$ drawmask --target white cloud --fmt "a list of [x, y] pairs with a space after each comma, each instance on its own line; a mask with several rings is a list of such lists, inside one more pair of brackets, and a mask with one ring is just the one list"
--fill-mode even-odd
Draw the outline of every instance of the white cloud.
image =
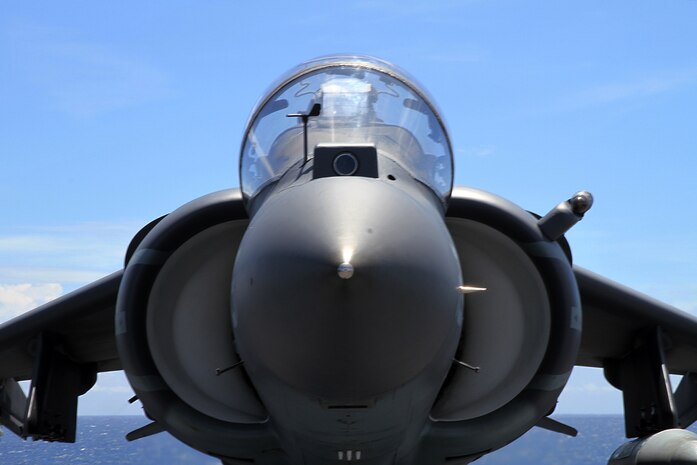
[[570, 392], [585, 393], [611, 393], [617, 392], [617, 389], [608, 384], [585, 383], [580, 385], [566, 387], [565, 390]]
[[116, 386], [107, 386], [98, 383], [90, 390], [97, 393], [99, 392], [108, 393], [127, 394], [132, 395], [133, 391], [127, 384]]
[[33, 284], [24, 283], [22, 284], [10, 284], [0, 285], [0, 321], [5, 321], [50, 301], [62, 295], [63, 289], [59, 283]]
[[47, 238], [32, 236], [11, 236], [9, 237], [0, 237], [0, 253], [11, 251], [20, 250], [27, 251], [25, 250], [40, 251], [45, 250], [50, 248], [52, 244]]
[[85, 41], [69, 31], [46, 28], [30, 24], [17, 24], [7, 30], [7, 36], [17, 55], [16, 61], [25, 72], [29, 79], [50, 95], [62, 110], [77, 116], [89, 116], [124, 107], [136, 105], [167, 97], [171, 94], [166, 77], [163, 72], [145, 61], [123, 53], [107, 45]]
[[490, 146], [481, 146], [477, 147], [468, 147], [456, 150], [456, 155], [462, 155], [466, 157], [484, 158], [488, 158], [493, 156], [497, 151], [496, 147]]
[[456, 45], [449, 44], [445, 44], [437, 51], [427, 47], [410, 45], [400, 47], [402, 53], [408, 57], [421, 59], [428, 62], [443, 64], [462, 65], [480, 62], [484, 53], [480, 47], [472, 43], [464, 44], [461, 43]]
[[55, 225], [35, 227], [14, 226], [6, 229], [0, 238], [0, 320], [4, 320], [42, 304], [55, 297], [101, 278], [121, 268], [128, 243], [141, 225], [140, 223], [79, 223], [70, 225]]
[[115, 253], [114, 247], [118, 247], [118, 253], [123, 253], [125, 245], [135, 233], [143, 223], [109, 223], [85, 222], [68, 225], [58, 225], [26, 227], [13, 227], [15, 234], [7, 234], [0, 236], [0, 253], [25, 253], [29, 251], [33, 253], [72, 253], [86, 250], [93, 251], [98, 249], [109, 254]]
[[434, 51], [432, 48], [410, 44], [395, 44], [384, 49], [382, 53], [396, 60], [399, 57], [403, 57], [401, 61], [421, 60], [426, 62], [443, 65], [462, 65], [480, 62], [486, 53], [481, 47], [473, 43], [444, 44], [438, 51]]
[[39, 284], [61, 283], [64, 285], [82, 285], [99, 279], [116, 270], [116, 268], [105, 271], [103, 270], [95, 270], [53, 267], [0, 267], [0, 282], [5, 283], [16, 284], [24, 282], [28, 282]]
[[456, 22], [458, 19], [443, 13], [444, 11], [455, 10], [466, 8], [472, 4], [481, 2], [478, 0], [443, 0], [436, 2], [405, 2], [401, 0], [360, 0], [353, 4], [353, 8], [368, 10], [374, 15], [378, 17], [385, 15], [392, 17], [406, 17], [417, 18], [422, 21], [425, 15], [430, 19], [439, 20], [439, 22]]
[[608, 104], [635, 99], [639, 99], [671, 92], [697, 84], [697, 70], [683, 70], [656, 76], [640, 77], [623, 82], [616, 82], [594, 87], [578, 93], [562, 101], [561, 105], [565, 108], [575, 109]]
[[0, 237], [0, 283], [11, 283], [16, 284], [24, 282], [39, 283], [85, 284], [108, 274], [122, 267], [125, 253], [130, 240], [143, 224], [139, 223], [84, 223], [35, 227], [14, 226]]
[[560, 396], [556, 413], [563, 414], [572, 414], [621, 413], [623, 408], [621, 392], [610, 385], [604, 377], [602, 369], [583, 367], [574, 368], [568, 383]]

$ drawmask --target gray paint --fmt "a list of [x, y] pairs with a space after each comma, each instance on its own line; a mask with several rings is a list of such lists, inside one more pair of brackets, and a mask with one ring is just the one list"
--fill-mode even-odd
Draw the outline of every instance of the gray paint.
[[607, 465], [692, 465], [697, 463], [697, 434], [692, 432], [679, 429], [668, 429], [655, 434], [647, 438], [631, 441], [619, 447], [610, 457]]
[[[466, 464], [522, 435], [552, 409], [574, 362], [598, 367], [629, 352], [639, 332], [660, 324], [672, 342], [665, 355], [667, 369], [678, 373], [695, 372], [697, 319], [577, 267], [573, 273], [563, 232], [589, 208], [591, 199], [579, 194], [540, 220], [508, 201], [474, 189], [456, 188], [449, 204], [391, 159], [400, 159], [394, 136], [408, 129], [377, 124], [371, 131], [380, 130], [376, 179], [312, 180], [312, 162], [295, 165], [245, 205], [238, 189], [207, 195], [144, 227], [128, 247], [125, 269], [0, 326], [0, 378], [28, 378], [35, 362], [34, 339], [49, 330], [59, 336], [64, 354], [74, 362], [101, 371], [123, 366], [155, 429], [165, 429], [179, 439], [232, 465], [254, 462], [259, 465], [326, 464], [353, 457], [368, 465], [411, 465]], [[695, 435], [669, 430], [622, 447], [612, 464], [695, 463]], [[301, 67], [289, 79], [325, 66], [355, 66], [378, 70], [401, 79], [422, 98], [425, 92], [384, 61], [337, 57], [334, 62], [314, 61]], [[348, 238], [355, 242], [351, 260], [355, 276], [341, 281], [335, 270], [345, 259], [340, 242]], [[694, 420], [694, 386], [682, 385], [679, 407], [686, 423]], [[461, 284], [486, 285], [489, 294], [469, 295], [466, 308], [454, 288]], [[522, 370], [501, 370], [492, 379], [486, 366], [511, 367], [515, 350], [524, 352]], [[519, 327], [498, 331], [491, 316], [499, 310]], [[357, 131], [352, 137], [337, 127], [333, 133], [340, 143], [357, 142], [368, 133]], [[451, 363], [454, 356], [483, 367], [479, 376]], [[244, 362], [218, 380], [212, 373], [219, 365], [239, 363]], [[17, 383], [9, 382], [0, 393], [6, 397]], [[243, 233], [236, 270], [231, 266]], [[490, 283], [463, 283], [461, 278], [486, 281]], [[450, 234], [442, 218], [446, 207]], [[577, 357], [581, 328], [585, 336]], [[494, 354], [490, 361], [470, 360]], [[434, 123], [443, 123], [435, 108]], [[232, 306], [227, 301], [232, 279]], [[584, 299], [582, 316], [578, 288]], [[511, 378], [508, 386], [496, 379]], [[245, 230], [248, 215], [255, 218]]]
[[192, 237], [174, 252], [158, 274], [149, 298], [146, 324], [149, 348], [158, 369], [168, 386], [183, 400], [200, 412], [220, 420], [241, 423], [264, 422], [267, 418], [267, 414], [247, 380], [243, 369], [234, 369], [217, 376], [216, 369], [229, 367], [240, 360], [235, 348], [230, 318], [229, 287], [236, 250], [248, 223], [246, 219], [218, 224]]
[[671, 373], [697, 372], [697, 348], [695, 344], [697, 329], [697, 317], [580, 267], [575, 266], [574, 271], [578, 281], [583, 303], [583, 325], [585, 329], [577, 364], [585, 366], [602, 367], [604, 358], [621, 358], [633, 348], [635, 334], [659, 325], [671, 340], [671, 346], [665, 353], [666, 363]]
[[447, 224], [459, 255], [464, 284], [486, 287], [487, 291], [467, 296], [465, 301], [463, 334], [456, 358], [482, 368], [478, 373], [464, 369], [454, 370], [431, 414], [434, 419], [451, 421], [475, 418], [491, 412], [509, 402], [529, 384], [539, 367], [547, 349], [550, 327], [550, 309], [544, 282], [534, 264], [519, 245], [504, 234], [490, 227], [474, 221], [460, 218], [447, 218]]
[[[267, 422], [259, 423], [261, 409], [242, 368], [236, 373], [226, 373], [214, 381], [214, 366], [205, 364], [215, 360], [206, 360], [198, 365], [202, 353], [231, 349], [231, 341], [221, 342], [220, 333], [206, 339], [204, 332], [219, 330], [231, 335], [228, 297], [230, 276], [235, 248], [234, 229], [243, 230], [247, 220], [239, 190], [229, 190], [207, 195], [181, 207], [166, 217], [147, 233], [135, 250], [159, 250], [167, 253], [167, 260], [161, 265], [145, 265], [131, 259], [124, 274], [117, 303], [117, 319], [122, 319], [127, 331], [116, 335], [120, 354], [128, 378], [149, 417], [174, 436], [196, 449], [221, 457], [249, 460], [253, 458], [261, 465], [284, 465], [286, 458], [274, 453], [271, 458], [263, 452], [278, 450], [278, 442]], [[223, 389], [218, 386], [202, 386], [199, 380], [188, 379], [199, 369], [209, 373], [207, 381], [224, 383]], [[148, 328], [147, 322], [150, 311], [164, 319], [162, 328], [153, 314]], [[220, 361], [235, 360], [234, 353], [228, 352]], [[216, 415], [210, 416], [217, 404], [221, 411]], [[197, 302], [202, 291], [207, 300]], [[190, 325], [191, 339], [187, 341], [187, 329]], [[197, 303], [207, 306], [202, 312]], [[224, 398], [215, 398], [223, 392]], [[162, 380], [154, 384], [149, 380]], [[167, 350], [170, 343], [174, 350]]]
[[135, 264], [146, 265], [161, 265], [167, 260], [168, 256], [167, 252], [160, 251], [151, 249], [142, 249], [138, 248], [134, 253], [129, 262], [132, 262], [135, 266]]
[[[261, 364], [295, 388], [339, 401], [347, 397], [366, 398], [395, 388], [411, 379], [433, 360], [451, 327], [456, 326], [462, 298], [455, 290], [461, 281], [458, 262], [453, 250], [448, 232], [437, 212], [425, 208], [395, 187], [380, 180], [352, 177], [319, 179], [274, 194], [254, 216], [238, 252], [232, 286], [233, 310], [237, 324], [235, 331], [240, 352], [250, 373]], [[355, 272], [350, 280], [341, 280], [335, 271], [348, 253]]]
[[[232, 285], [233, 316], [238, 347], [248, 373], [268, 410], [287, 453], [300, 464], [325, 463], [351, 451], [360, 451], [362, 463], [388, 464], [408, 462], [428, 417], [428, 413], [449, 368], [460, 334], [462, 297], [455, 289], [461, 282], [458, 260], [439, 211], [429, 207], [429, 201], [414, 198], [391, 182], [367, 178], [321, 178], [278, 190], [256, 211], [238, 251]], [[356, 268], [352, 278], [344, 281], [336, 273], [337, 266], [346, 260]]]

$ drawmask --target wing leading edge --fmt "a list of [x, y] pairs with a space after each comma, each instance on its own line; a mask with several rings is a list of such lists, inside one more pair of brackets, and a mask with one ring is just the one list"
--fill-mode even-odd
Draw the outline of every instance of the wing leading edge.
[[[75, 442], [78, 397], [93, 387], [98, 373], [124, 369], [123, 355], [118, 352], [116, 310], [126, 271], [120, 270], [95, 282], [37, 308], [0, 325], [0, 423], [23, 438], [30, 438], [50, 441]], [[223, 223], [247, 218], [239, 189], [231, 189], [207, 195], [177, 209], [178, 214], [165, 215], [173, 220], [159, 228], [160, 247], [156, 253], [171, 254], [194, 233], [214, 228]], [[153, 250], [139, 250], [139, 246], [165, 217], [161, 217], [146, 225], [134, 237], [126, 252], [126, 260], [148, 265], [147, 258]], [[26, 395], [17, 382], [32, 380]], [[229, 315], [229, 310], [224, 302], [222, 310], [224, 315]], [[189, 269], [185, 267], [182, 276], [186, 276]], [[137, 261], [137, 251], [143, 252]]]
[[[18, 435], [51, 441], [74, 442], [77, 410], [77, 398], [93, 386], [98, 372], [121, 369], [115, 342], [114, 321], [116, 299], [123, 272], [119, 271], [0, 325], [0, 422]], [[28, 399], [16, 381], [32, 379]]]
[[[623, 392], [626, 437], [644, 437], [666, 429], [679, 427], [684, 428], [697, 421], [697, 325], [697, 318], [659, 301], [582, 268], [573, 267], [580, 293], [583, 310], [583, 323], [582, 340], [576, 364], [581, 366], [602, 367], [608, 381]], [[677, 388], [673, 393], [669, 373], [685, 375]]]
[[648, 331], [660, 326], [667, 343], [664, 348], [665, 362], [671, 373], [682, 374], [689, 372], [697, 372], [697, 318], [671, 306], [619, 284], [583, 268], [575, 266], [574, 271], [581, 295], [583, 310], [583, 325], [582, 342], [577, 361], [578, 365], [593, 367], [604, 367], [607, 359], [622, 359], [633, 351], [638, 338]]
[[116, 299], [123, 272], [121, 270], [28, 312], [0, 325], [0, 379], [13, 378], [20, 380], [28, 379], [32, 377], [36, 352], [36, 337], [42, 333], [49, 333], [60, 339], [62, 346], [61, 350], [72, 360], [79, 364], [94, 364], [97, 371], [110, 371], [120, 369], [114, 334], [114, 316]]

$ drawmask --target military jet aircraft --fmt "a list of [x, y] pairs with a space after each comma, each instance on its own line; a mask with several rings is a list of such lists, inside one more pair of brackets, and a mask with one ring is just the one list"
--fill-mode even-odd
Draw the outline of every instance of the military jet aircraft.
[[[98, 372], [123, 369], [150, 422], [127, 435], [128, 441], [165, 431], [194, 448], [221, 459], [225, 465], [321, 465], [353, 462], [368, 465], [463, 465], [505, 446], [535, 426], [575, 436], [575, 429], [549, 418], [575, 364], [602, 368], [608, 381], [623, 392], [627, 438], [636, 438], [618, 448], [609, 464], [697, 462], [697, 435], [683, 430], [697, 419], [697, 318], [575, 266], [564, 234], [590, 210], [593, 196], [581, 190], [541, 217], [491, 193], [453, 185], [453, 152], [442, 116], [425, 90], [398, 68], [380, 59], [357, 56], [332, 56], [306, 62], [279, 80], [255, 107], [244, 133], [239, 163], [240, 187], [203, 196], [148, 224], [131, 240], [123, 269], [0, 326], [0, 422], [20, 437], [52, 441], [75, 441], [77, 399], [94, 385]], [[674, 392], [669, 373], [685, 375]], [[32, 380], [26, 395], [17, 383]]]

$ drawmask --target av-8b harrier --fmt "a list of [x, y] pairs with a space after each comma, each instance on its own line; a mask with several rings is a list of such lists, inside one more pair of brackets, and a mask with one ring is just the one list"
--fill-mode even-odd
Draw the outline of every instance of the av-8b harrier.
[[[126, 436], [130, 440], [165, 431], [194, 448], [221, 459], [225, 465], [322, 465], [352, 462], [368, 465], [464, 465], [508, 444], [535, 426], [574, 436], [575, 429], [549, 418], [575, 364], [602, 368], [608, 381], [623, 392], [627, 438], [637, 438], [621, 446], [610, 459], [611, 465], [697, 463], [697, 435], [683, 430], [697, 418], [697, 319], [573, 265], [565, 234], [592, 206], [591, 194], [581, 191], [540, 217], [488, 192], [453, 186], [453, 151], [441, 115], [423, 89], [392, 64], [369, 57], [339, 56], [311, 60], [288, 73], [256, 106], [246, 128], [240, 154], [240, 187], [203, 196], [142, 228], [128, 247], [124, 269], [0, 326], [1, 423], [23, 438], [74, 442], [78, 397], [93, 387], [98, 372], [123, 369], [150, 422]], [[685, 375], [673, 393], [669, 373]], [[18, 382], [32, 380], [26, 396]]]

